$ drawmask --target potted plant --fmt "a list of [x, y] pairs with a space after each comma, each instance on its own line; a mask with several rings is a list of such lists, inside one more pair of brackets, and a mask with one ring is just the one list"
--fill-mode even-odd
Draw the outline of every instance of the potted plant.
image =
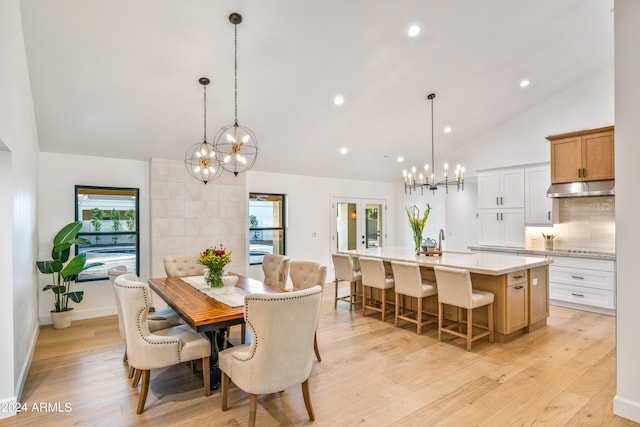
[[54, 294], [54, 303], [55, 309], [51, 311], [52, 322], [55, 329], [69, 327], [73, 308], [68, 307], [69, 300], [79, 304], [82, 300], [84, 291], [70, 291], [71, 282], [76, 279], [77, 274], [89, 268], [101, 265], [104, 263], [94, 263], [86, 264], [86, 253], [78, 254], [69, 260], [71, 248], [74, 244], [80, 244], [87, 245], [91, 243], [87, 240], [76, 236], [82, 227], [82, 221], [77, 221], [66, 225], [56, 234], [53, 240], [52, 259], [47, 261], [37, 261], [37, 267], [41, 273], [52, 275], [53, 283], [45, 286], [42, 291], [51, 290]]

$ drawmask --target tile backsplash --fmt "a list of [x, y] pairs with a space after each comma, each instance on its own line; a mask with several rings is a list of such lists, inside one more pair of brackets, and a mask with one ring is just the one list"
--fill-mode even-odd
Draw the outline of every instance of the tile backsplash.
[[554, 249], [564, 249], [587, 250], [599, 252], [615, 252], [615, 201], [614, 196], [605, 196], [603, 197], [583, 197], [558, 199], [557, 207], [559, 223], [551, 227], [527, 227], [527, 246], [536, 249], [544, 248], [544, 240], [540, 233], [555, 234]]

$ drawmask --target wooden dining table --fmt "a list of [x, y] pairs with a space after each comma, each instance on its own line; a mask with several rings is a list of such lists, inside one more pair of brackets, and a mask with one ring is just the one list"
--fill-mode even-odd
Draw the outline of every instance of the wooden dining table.
[[[225, 337], [228, 327], [244, 323], [244, 306], [231, 307], [209, 296], [195, 287], [187, 283], [180, 277], [165, 277], [163, 278], [153, 278], [148, 281], [150, 288], [172, 308], [183, 320], [197, 332], [202, 332], [206, 334], [211, 342], [211, 388], [215, 390], [220, 386], [220, 372], [218, 366], [218, 350], [230, 345]], [[283, 289], [266, 285], [263, 282], [234, 273], [227, 273], [239, 277], [236, 287], [248, 294], [263, 294], [284, 292]]]

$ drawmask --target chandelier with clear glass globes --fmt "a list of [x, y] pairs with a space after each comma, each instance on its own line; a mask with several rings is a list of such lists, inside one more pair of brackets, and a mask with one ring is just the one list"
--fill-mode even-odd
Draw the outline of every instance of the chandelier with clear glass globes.
[[208, 143], [206, 133], [207, 126], [206, 119], [206, 87], [211, 81], [205, 77], [201, 77], [198, 81], [203, 86], [204, 96], [204, 130], [203, 141], [192, 145], [188, 150], [185, 156], [185, 165], [190, 175], [194, 178], [205, 183], [212, 181], [219, 177], [223, 171], [221, 164], [213, 144]]
[[259, 151], [256, 137], [250, 129], [244, 126], [239, 125], [238, 120], [238, 81], [237, 77], [238, 63], [237, 57], [238, 47], [237, 27], [242, 21], [242, 16], [237, 13], [233, 13], [229, 16], [229, 20], [234, 26], [234, 38], [235, 42], [234, 59], [234, 86], [235, 108], [235, 116], [234, 123], [220, 129], [215, 136], [215, 149], [220, 153], [224, 170], [234, 173], [236, 176], [240, 173], [251, 169], [255, 163]]
[[447, 194], [449, 186], [456, 186], [457, 191], [464, 190], [464, 176], [465, 168], [458, 164], [454, 172], [455, 179], [449, 175], [449, 167], [448, 163], [444, 163], [444, 171], [442, 180], [436, 182], [436, 176], [434, 154], [434, 126], [433, 101], [436, 96], [435, 93], [427, 94], [427, 100], [431, 101], [431, 169], [428, 163], [424, 165], [424, 172], [418, 172], [416, 167], [412, 167], [410, 171], [404, 170], [403, 172], [405, 193], [411, 193], [418, 190], [423, 194], [424, 189], [430, 190], [434, 193], [440, 187], [444, 187]]

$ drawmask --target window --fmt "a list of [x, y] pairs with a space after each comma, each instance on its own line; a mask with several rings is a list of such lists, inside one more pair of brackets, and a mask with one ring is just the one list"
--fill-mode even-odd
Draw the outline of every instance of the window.
[[102, 266], [94, 267], [80, 273], [75, 281], [86, 281], [107, 279], [109, 268], [120, 265], [125, 265], [128, 271], [139, 274], [139, 190], [135, 188], [124, 188], [81, 186], [76, 185], [75, 190], [75, 221], [82, 221], [83, 225], [77, 236], [89, 240], [90, 244], [85, 246], [76, 245], [76, 254], [87, 253], [87, 263], [102, 262]]
[[249, 249], [250, 265], [261, 265], [265, 254], [273, 254], [286, 255], [286, 195], [278, 194], [250, 193], [249, 202]]

